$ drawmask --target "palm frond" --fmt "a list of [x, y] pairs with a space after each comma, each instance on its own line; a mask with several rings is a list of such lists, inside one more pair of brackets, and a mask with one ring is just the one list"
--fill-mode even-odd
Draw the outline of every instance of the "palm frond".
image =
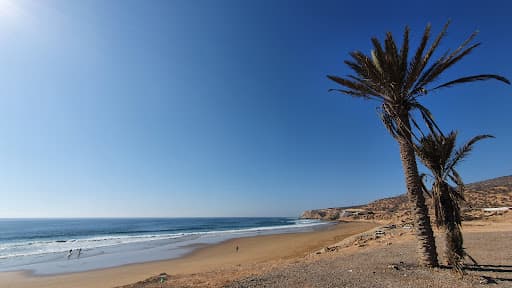
[[445, 24], [443, 28], [436, 38], [431, 46], [425, 55], [423, 59], [423, 67], [425, 67], [428, 62], [430, 58], [441, 42], [441, 41], [446, 34], [447, 32], [447, 30], [451, 22], [449, 19]]
[[407, 119], [403, 119], [397, 112], [395, 107], [390, 103], [384, 102], [381, 106], [382, 111], [392, 122], [394, 126], [396, 133], [395, 138], [399, 141], [406, 141], [410, 145], [415, 145], [411, 139], [413, 136], [416, 140], [420, 140], [415, 133], [411, 129], [409, 121], [411, 117], [409, 113], [407, 115]]
[[446, 172], [454, 170], [455, 166], [466, 157], [469, 155], [472, 150], [475, 143], [484, 139], [492, 138], [496, 138], [492, 135], [486, 134], [482, 135], [479, 135], [474, 137], [455, 152], [447, 164], [446, 168]]
[[328, 75], [327, 77], [333, 81], [345, 87], [349, 88], [349, 90], [339, 89], [329, 89], [329, 91], [337, 91], [346, 94], [366, 98], [370, 98], [375, 97], [381, 99], [382, 97], [374, 91], [365, 85], [342, 77]]
[[436, 226], [451, 229], [449, 227], [460, 226], [461, 222], [460, 206], [459, 203], [460, 201], [457, 195], [456, 190], [447, 183], [437, 178], [433, 185], [433, 202]]
[[425, 173], [420, 173], [419, 177], [420, 177], [421, 188], [422, 188], [423, 193], [427, 195], [431, 198], [433, 197], [432, 192], [426, 187], [425, 180], [428, 175]]
[[464, 200], [455, 188], [451, 186], [445, 182], [447, 186], [449, 194], [448, 194], [450, 203], [448, 205], [452, 207], [445, 209], [448, 213], [445, 213], [450, 216], [445, 219], [445, 224], [446, 226], [456, 224], [460, 226], [461, 224], [461, 214], [460, 203]]
[[417, 83], [422, 83], [417, 86], [419, 87], [414, 90], [410, 91], [411, 96], [422, 95], [426, 95], [428, 91], [424, 88], [425, 84], [425, 79], [430, 76], [433, 72], [439, 70], [442, 65], [444, 65], [445, 62], [448, 56], [448, 52], [447, 52], [443, 55], [431, 65], [428, 69], [424, 71], [417, 81]]
[[425, 137], [425, 136], [421, 128], [417, 122], [414, 118], [415, 117], [410, 117], [411, 122], [416, 129], [421, 135], [422, 138]]
[[432, 188], [432, 201], [435, 218], [435, 223], [438, 228], [443, 226], [445, 217], [444, 216], [445, 212], [444, 214], [443, 206], [441, 201], [441, 197], [442, 193], [441, 184], [437, 178], [433, 183]]
[[[463, 194], [459, 188], [459, 186], [457, 186], [457, 188], [450, 186], [451, 188], [449, 192], [451, 193], [451, 197], [456, 201], [459, 203], [462, 202], [466, 201], [465, 200], [463, 196]], [[453, 180], [451, 181], [455, 181], [457, 179], [452, 175], [450, 175], [449, 178]]]
[[431, 171], [435, 179], [441, 178], [442, 172], [442, 166], [440, 166], [439, 153], [437, 140], [430, 134], [421, 138], [418, 143], [414, 145], [416, 154], [421, 162]]
[[456, 190], [460, 199], [463, 201], [465, 201], [464, 193], [465, 189], [465, 186], [462, 180], [462, 179], [458, 173], [455, 169], [452, 169], [452, 170], [448, 175], [449, 178], [456, 184], [457, 190]]
[[479, 75], [476, 75], [472, 76], [464, 77], [451, 81], [448, 82], [438, 86], [431, 89], [429, 90], [435, 90], [440, 88], [449, 87], [457, 84], [473, 82], [478, 81], [483, 81], [493, 79], [503, 82], [510, 85], [511, 83], [508, 79], [504, 77], [499, 75], [489, 74], [483, 74]]
[[372, 81], [369, 81], [365, 79], [363, 79], [357, 76], [350, 75], [346, 76], [355, 82], [360, 84], [364, 86], [372, 95], [377, 96], [381, 98], [383, 98], [383, 96], [375, 89], [378, 89], [378, 87], [376, 87]]
[[381, 66], [380, 67], [380, 63], [378, 57], [376, 55], [375, 50], [372, 50], [371, 53], [373, 63], [377, 69], [380, 73], [384, 73], [384, 72]]
[[340, 92], [340, 93], [356, 97], [360, 97], [366, 99], [371, 99], [371, 97], [364, 93], [359, 92], [350, 90], [339, 89], [333, 88], [332, 89], [328, 89], [328, 92], [337, 91], [335, 92]]
[[392, 116], [388, 114], [388, 113], [385, 109], [381, 107], [380, 111], [378, 112], [381, 119], [381, 120], [386, 128], [393, 138], [398, 139], [398, 130]]
[[380, 42], [377, 38], [373, 37], [371, 40], [374, 48], [372, 51], [372, 64], [377, 68], [380, 73], [381, 78], [381, 82], [386, 83], [385, 87], [389, 87], [389, 83], [392, 83], [389, 64], [387, 60], [388, 57], [385, 51]]
[[[466, 56], [474, 49], [480, 45], [480, 42], [469, 47], [457, 54], [453, 56], [449, 56], [442, 60], [435, 68], [426, 70], [430, 73], [427, 74], [425, 73], [420, 77], [421, 81], [419, 80], [415, 85], [410, 94], [416, 94], [420, 91], [424, 90], [426, 86], [434, 81], [445, 71], [456, 63], [463, 59]], [[439, 61], [435, 62], [438, 63]]]
[[474, 38], [478, 35], [479, 31], [478, 30], [473, 32], [472, 33], [464, 42], [462, 42], [460, 46], [450, 54], [448, 58], [452, 58], [456, 55], [460, 53], [460, 51], [461, 51], [474, 40]]
[[[423, 58], [420, 64], [419, 71], [423, 71], [428, 64], [431, 57], [441, 42], [441, 41], [446, 34], [448, 28], [451, 21], [449, 19], [445, 25], [423, 57]], [[425, 86], [421, 84], [430, 74], [429, 72], [434, 71], [436, 67], [441, 66], [438, 64], [444, 63], [447, 57], [443, 56], [435, 62], [435, 64], [430, 67], [426, 72], [421, 73], [421, 75], [415, 83], [421, 83], [414, 86], [417, 87], [422, 87]], [[412, 89], [415, 90], [417, 89]]]
[[423, 34], [421, 41], [412, 60], [409, 65], [408, 74], [407, 78], [405, 82], [405, 90], [408, 91], [416, 81], [421, 73], [421, 66], [423, 58], [423, 53], [427, 45], [428, 41], [430, 37], [431, 24], [429, 23], [426, 27]]
[[443, 137], [443, 133], [442, 131], [436, 123], [432, 114], [426, 107], [415, 101], [411, 103], [410, 102], [411, 107], [415, 109], [419, 110], [420, 113], [425, 123], [429, 129], [432, 134], [439, 134]]
[[400, 55], [400, 59], [399, 63], [400, 69], [400, 77], [402, 85], [401, 86], [401, 93], [404, 93], [405, 89], [404, 85], [408, 70], [407, 67], [408, 63], [409, 41], [409, 28], [407, 25], [404, 30], [404, 33], [402, 42], [402, 46], [399, 53]]
[[360, 77], [364, 79], [371, 84], [372, 89], [378, 93], [385, 98], [390, 98], [388, 95], [392, 92], [388, 89], [387, 80], [385, 76], [380, 70], [381, 68], [376, 66], [372, 59], [363, 53], [359, 51], [354, 51], [349, 54], [356, 62], [356, 63], [348, 61], [349, 67], [357, 73]]
[[390, 78], [394, 89], [394, 93], [399, 94], [401, 87], [399, 84], [402, 80], [400, 76], [400, 56], [395, 42], [393, 36], [391, 32], [387, 32], [384, 44], [385, 44], [386, 54], [386, 59], [388, 63]]

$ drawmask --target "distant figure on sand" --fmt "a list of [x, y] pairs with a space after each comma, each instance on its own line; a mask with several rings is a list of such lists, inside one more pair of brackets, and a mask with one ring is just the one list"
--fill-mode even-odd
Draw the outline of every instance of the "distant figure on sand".
[[77, 258], [79, 259], [81, 254], [81, 250], [83, 249], [79, 248], [78, 250], [78, 254]]
[[70, 249], [68, 253], [67, 258], [69, 260], [72, 254], [72, 249]]
[[239, 246], [237, 245], [235, 249], [237, 253], [239, 250]]

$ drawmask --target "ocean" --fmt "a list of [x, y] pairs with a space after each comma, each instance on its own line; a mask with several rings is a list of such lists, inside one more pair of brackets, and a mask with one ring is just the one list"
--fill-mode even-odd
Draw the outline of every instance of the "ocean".
[[37, 275], [44, 275], [77, 272], [118, 266], [135, 263], [177, 258], [190, 252], [203, 244], [214, 244], [228, 239], [268, 234], [302, 232], [314, 230], [329, 223], [313, 220], [276, 217], [274, 218], [144, 218], [130, 219], [126, 218], [104, 219], [0, 219], [0, 271], [28, 270]]

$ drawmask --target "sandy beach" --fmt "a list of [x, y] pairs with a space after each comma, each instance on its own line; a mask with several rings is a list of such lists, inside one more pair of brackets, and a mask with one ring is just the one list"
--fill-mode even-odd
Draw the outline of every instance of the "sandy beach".
[[[319, 231], [291, 234], [281, 234], [232, 239], [219, 244], [200, 247], [194, 252], [182, 258], [170, 260], [128, 265], [120, 267], [86, 272], [49, 276], [32, 276], [27, 272], [0, 273], [0, 282], [3, 287], [111, 287], [136, 288], [167, 287], [353, 287], [480, 287], [491, 283], [495, 287], [512, 287], [512, 255], [510, 243], [512, 236], [512, 215], [506, 215], [487, 220], [465, 222], [463, 228], [467, 252], [479, 262], [480, 266], [469, 265], [463, 277], [449, 269], [441, 268], [430, 269], [418, 267], [416, 263], [415, 240], [411, 230], [397, 226], [392, 228], [373, 222], [354, 222], [342, 223]], [[438, 238], [439, 254], [442, 260], [443, 241], [442, 236]], [[166, 274], [164, 284], [159, 281], [161, 272]], [[384, 230], [384, 235], [376, 237], [375, 230]]]
[[[446, 268], [426, 269], [416, 265], [415, 240], [411, 230], [403, 227], [391, 227], [374, 222], [352, 222], [342, 223], [315, 232], [270, 235], [233, 239], [218, 244], [201, 247], [183, 258], [122, 266], [115, 268], [51, 276], [32, 276], [27, 272], [0, 273], [0, 283], [5, 287], [112, 287], [135, 288], [166, 287], [352, 287], [478, 287], [491, 283], [495, 287], [512, 287], [512, 255], [510, 243], [512, 236], [512, 215], [508, 214], [490, 219], [465, 222], [463, 228], [467, 252], [479, 262], [480, 266], [469, 265], [464, 277]], [[442, 236], [438, 238], [438, 251], [442, 261], [443, 241]], [[162, 272], [166, 274], [164, 283], [159, 283]], [[383, 236], [376, 236], [375, 230], [385, 231]]]
[[[371, 240], [363, 245], [356, 245], [308, 257], [299, 262], [290, 263], [257, 275], [234, 280], [222, 286], [234, 288], [263, 287], [325, 287], [382, 288], [386, 287], [445, 288], [459, 287], [468, 288], [484, 287], [488, 285], [492, 287], [512, 287], [512, 247], [510, 241], [512, 237], [512, 214], [487, 221], [480, 221], [468, 222], [464, 224], [465, 251], [477, 260], [479, 265], [468, 265], [465, 270], [466, 274], [461, 275], [443, 267], [432, 269], [419, 267], [416, 263], [415, 240], [412, 234], [405, 232], [400, 229], [377, 240]], [[438, 244], [438, 251], [442, 261], [443, 237], [439, 237]]]
[[[230, 280], [255, 273], [254, 266], [263, 263], [265, 267], [271, 268], [274, 264], [278, 265], [282, 261], [288, 261], [301, 258], [317, 250], [348, 237], [369, 230], [378, 224], [367, 222], [349, 222], [336, 225], [319, 231], [289, 234], [268, 235], [235, 239], [229, 240], [220, 244], [202, 247], [183, 258], [130, 265], [107, 269], [51, 276], [33, 276], [28, 272], [14, 272], [0, 273], [0, 283], [4, 287], [112, 287], [126, 285], [163, 273], [175, 276], [192, 284], [194, 276], [185, 275], [211, 275], [212, 271], [224, 271], [228, 273], [217, 273], [212, 285], [216, 285]], [[205, 281], [200, 276], [198, 281]], [[237, 253], [235, 246], [240, 247]]]

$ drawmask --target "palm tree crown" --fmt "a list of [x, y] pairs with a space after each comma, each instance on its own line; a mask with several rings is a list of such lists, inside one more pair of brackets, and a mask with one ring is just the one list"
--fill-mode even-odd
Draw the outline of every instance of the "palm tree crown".
[[[438, 80], [440, 75], [473, 51], [480, 43], [471, 44], [477, 33], [475, 32], [456, 49], [452, 53], [448, 52], [430, 64], [433, 54], [446, 34], [449, 23], [448, 21], [427, 50], [427, 45], [431, 35], [431, 26], [427, 24], [420, 43], [414, 55], [409, 60], [409, 27], [405, 28], [402, 44], [399, 50], [392, 34], [387, 32], [383, 46], [377, 38], [372, 38], [373, 48], [370, 55], [366, 55], [358, 50], [350, 53], [352, 60], [347, 60], [343, 62], [350, 67], [354, 74], [343, 77], [329, 75], [328, 78], [343, 86], [343, 89], [330, 89], [330, 91], [336, 91], [357, 97], [382, 101], [381, 114], [384, 123], [395, 137], [406, 129], [399, 119], [400, 113], [408, 113], [413, 110], [419, 110], [429, 128], [438, 130], [429, 111], [418, 102], [418, 98], [428, 94], [428, 92], [462, 83], [494, 79], [510, 84], [509, 80], [501, 76], [492, 74], [482, 74], [463, 77], [432, 87], [433, 83]], [[413, 118], [413, 125], [418, 126]]]
[[[432, 191], [433, 203], [436, 219], [436, 223], [438, 227], [446, 227], [452, 224], [461, 225], [460, 204], [464, 199], [464, 184], [459, 174], [456, 170], [457, 165], [465, 159], [471, 152], [475, 143], [486, 138], [495, 138], [491, 135], [479, 135], [473, 138], [461, 147], [459, 149], [455, 149], [456, 144], [457, 132], [452, 131], [448, 135], [430, 134], [420, 139], [419, 144], [416, 145], [416, 152], [420, 160], [432, 173], [433, 178]], [[451, 186], [450, 182], [454, 184], [455, 187]]]

